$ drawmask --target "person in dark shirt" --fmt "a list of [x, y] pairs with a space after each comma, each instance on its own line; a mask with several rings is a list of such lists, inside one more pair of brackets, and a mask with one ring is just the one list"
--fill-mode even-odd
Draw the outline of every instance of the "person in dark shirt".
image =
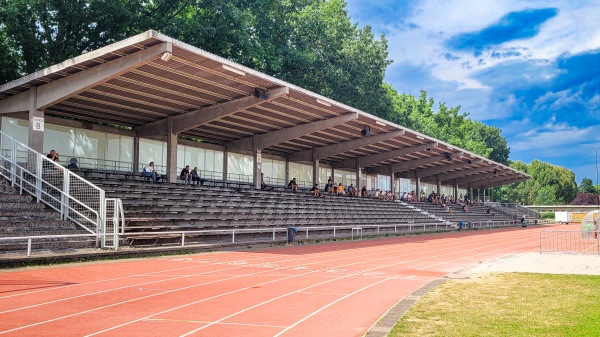
[[321, 195], [321, 193], [319, 189], [318, 184], [315, 184], [310, 190], [314, 198], [315, 197], [320, 197]]
[[185, 184], [191, 184], [192, 175], [191, 174], [189, 169], [189, 165], [186, 165], [184, 169], [183, 168], [180, 174], [180, 178], [184, 181]]

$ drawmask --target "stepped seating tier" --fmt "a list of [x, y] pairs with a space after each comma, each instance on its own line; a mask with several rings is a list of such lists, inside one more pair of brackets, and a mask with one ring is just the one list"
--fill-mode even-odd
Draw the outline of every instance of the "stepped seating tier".
[[[398, 202], [384, 201], [368, 198], [333, 196], [327, 195], [321, 198], [315, 198], [307, 192], [267, 191], [253, 190], [246, 185], [245, 188], [230, 188], [222, 186], [196, 186], [166, 183], [161, 184], [128, 180], [100, 179], [91, 178], [90, 180], [106, 191], [106, 197], [122, 198], [126, 221], [125, 233], [134, 233], [163, 231], [167, 234], [172, 231], [251, 229], [270, 229], [290, 226], [299, 227], [310, 227], [411, 224], [442, 224], [442, 222]], [[147, 236], [148, 244], [177, 242], [178, 235], [166, 236], [162, 239]], [[131, 235], [128, 239], [131, 245], [144, 245], [143, 236]], [[251, 234], [258, 238], [265, 236], [260, 234]]]
[[[0, 237], [7, 238], [13, 237], [28, 236], [65, 235], [89, 234], [88, 232], [78, 227], [70, 221], [60, 220], [59, 213], [45, 208], [44, 204], [34, 202], [32, 197], [28, 195], [20, 195], [18, 191], [10, 186], [10, 182], [0, 178]], [[32, 241], [32, 249], [41, 250], [61, 251], [79, 248], [95, 247], [95, 240], [88, 238], [54, 238], [52, 239], [39, 239]], [[16, 251], [21, 251], [27, 247], [27, 240], [0, 240], [0, 254], [9, 254]]]
[[[470, 212], [463, 211], [463, 206], [459, 204], [448, 204], [449, 208], [452, 212], [451, 214], [443, 208], [440, 204], [433, 204], [426, 202], [420, 202], [413, 204], [417, 207], [446, 221], [455, 223], [461, 221], [465, 222], [468, 221], [476, 222], [489, 221], [514, 221], [513, 216], [503, 213], [482, 205], [470, 205]], [[488, 210], [491, 210], [492, 214], [487, 214]]]

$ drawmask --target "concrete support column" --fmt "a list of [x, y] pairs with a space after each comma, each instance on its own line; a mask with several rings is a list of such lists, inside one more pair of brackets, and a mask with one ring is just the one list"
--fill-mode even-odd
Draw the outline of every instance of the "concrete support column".
[[482, 189], [483, 193], [483, 197], [482, 204], [486, 205], [485, 204], [485, 198], [486, 192], [485, 194], [485, 189]]
[[313, 147], [312, 152], [312, 161], [313, 183], [312, 181], [313, 187], [315, 184], [319, 184], [319, 160], [317, 154], [317, 149]]
[[40, 111], [36, 109], [37, 101], [37, 87], [31, 87], [29, 90], [29, 127], [28, 142], [28, 146], [38, 152], [43, 153], [44, 137], [44, 110]]
[[140, 138], [136, 136], [133, 140], [133, 155], [132, 172], [136, 173], [137, 172], [141, 172], [143, 169], [141, 167], [139, 160], [139, 148]]
[[454, 196], [455, 200], [458, 200], [458, 184], [456, 183], [456, 179], [454, 179], [453, 182], [453, 186]]
[[285, 167], [285, 177], [284, 186], [287, 186], [288, 182], [291, 180], [289, 176], [290, 176], [289, 171], [289, 162], [286, 158]]
[[228, 179], [228, 151], [225, 150], [224, 152], [223, 163], [223, 181], [227, 181]]
[[441, 181], [439, 175], [440, 174], [436, 174], [435, 176], [436, 180], [437, 192], [439, 194], [441, 194]]
[[389, 165], [390, 183], [390, 189], [391, 193], [395, 194], [394, 174], [393, 165], [391, 164]]
[[419, 201], [421, 200], [420, 187], [420, 178], [418, 175], [417, 171], [415, 171], [416, 188], [415, 195], [417, 201]]
[[361, 168], [359, 164], [360, 162], [359, 157], [355, 157], [355, 165], [356, 183], [356, 188], [358, 189], [362, 188], [361, 184], [362, 180], [362, 173]]
[[258, 148], [257, 138], [255, 137], [254, 136], [253, 143], [253, 185], [255, 189], [261, 189], [261, 183], [262, 163], [262, 159], [261, 152], [262, 154], [262, 149]]
[[469, 184], [468, 188], [469, 194], [472, 199], [474, 199], [473, 187]]
[[172, 117], [168, 117], [167, 122], [167, 128], [166, 132], [167, 142], [167, 170], [166, 174], [167, 176], [167, 180], [172, 183], [176, 182], [178, 174], [177, 169], [177, 147], [178, 143], [177, 138], [177, 134], [172, 132], [173, 128], [173, 122]]

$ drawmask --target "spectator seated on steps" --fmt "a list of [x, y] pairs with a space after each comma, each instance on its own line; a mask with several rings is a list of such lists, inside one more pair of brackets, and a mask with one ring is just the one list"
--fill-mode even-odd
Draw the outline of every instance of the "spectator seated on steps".
[[264, 175], [265, 174], [261, 173], [261, 190], [273, 191], [271, 190], [275, 189], [271, 186], [269, 186], [265, 183], [264, 179]]
[[369, 196], [366, 186], [363, 186], [361, 190], [361, 195], [364, 199], [364, 197], [368, 197]]
[[154, 165], [154, 162], [150, 162], [143, 170], [142, 172], [142, 176], [145, 177], [152, 179], [153, 182], [158, 182], [157, 175]]
[[198, 185], [203, 186], [205, 179], [202, 179], [199, 174], [198, 172], [198, 168], [197, 167], [193, 167], [195, 168], [190, 172], [191, 176], [192, 184]]
[[71, 170], [75, 170], [78, 169], [78, 162], [77, 158], [71, 158], [67, 167], [67, 168]]
[[320, 197], [322, 196], [320, 190], [317, 183], [310, 189], [311, 194], [312, 192], [313, 197]]
[[288, 184], [288, 188], [290, 188], [292, 192], [297, 192], [298, 190], [298, 185], [296, 179], [297, 178], [293, 178]]
[[191, 173], [189, 169], [189, 165], [186, 165], [184, 169], [183, 168], [180, 174], [180, 179], [184, 181], [185, 184], [191, 184], [192, 177]]

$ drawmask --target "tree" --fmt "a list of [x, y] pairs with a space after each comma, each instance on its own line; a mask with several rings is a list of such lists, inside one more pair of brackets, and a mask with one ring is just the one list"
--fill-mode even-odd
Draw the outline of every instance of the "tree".
[[519, 183], [500, 187], [497, 195], [509, 199], [504, 201], [521, 203], [529, 205], [534, 204], [546, 205], [553, 204], [568, 204], [575, 198], [577, 191], [577, 186], [575, 182], [575, 176], [573, 172], [563, 167], [555, 166], [535, 159], [531, 164], [527, 165], [520, 161], [511, 163], [511, 167], [520, 171], [531, 175], [532, 179]]
[[578, 192], [583, 193], [585, 193], [598, 194], [596, 189], [591, 179], [587, 178], [583, 178], [579, 186], [578, 187]]
[[591, 193], [577, 193], [576, 198], [569, 204], [574, 205], [598, 205], [599, 203], [599, 196], [595, 194]]

